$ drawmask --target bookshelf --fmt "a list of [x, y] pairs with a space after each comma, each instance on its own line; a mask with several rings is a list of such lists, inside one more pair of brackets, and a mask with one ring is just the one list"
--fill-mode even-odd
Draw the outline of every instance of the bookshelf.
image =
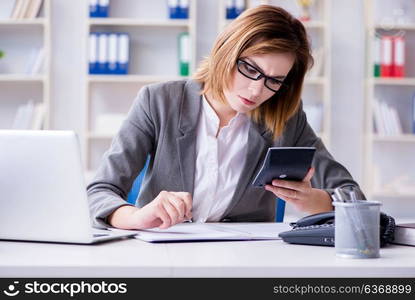
[[[310, 10], [311, 16], [310, 20], [303, 22], [312, 42], [313, 56], [315, 59], [315, 66], [307, 73], [304, 85], [303, 100], [305, 111], [313, 128], [326, 145], [330, 150], [331, 122], [331, 108], [330, 97], [331, 75], [331, 49], [330, 26], [330, 6], [331, 4], [329, 0], [314, 0]], [[289, 0], [248, 0], [244, 2], [246, 8], [254, 7], [263, 4], [279, 6], [285, 9], [298, 18], [301, 14], [297, 1]], [[226, 0], [219, 0], [219, 12], [218, 31], [220, 31], [233, 20], [226, 19]]]
[[[365, 114], [364, 188], [368, 198], [380, 201], [389, 208], [400, 205], [410, 205], [410, 200], [415, 198], [415, 170], [409, 166], [414, 165], [415, 137], [413, 125], [414, 120], [412, 98], [415, 92], [415, 2], [410, 0], [391, 1], [379, 0], [367, 0], [365, 4], [366, 50]], [[404, 77], [375, 77], [374, 68], [377, 48], [375, 44], [375, 37], [384, 35], [393, 36], [399, 35], [405, 37], [405, 72]], [[392, 133], [383, 131], [378, 120], [380, 119], [388, 126], [397, 122], [385, 121], [386, 118], [381, 119], [377, 103], [384, 103], [389, 107], [397, 112], [401, 130]]]
[[[14, 9], [15, 0], [0, 1], [0, 49], [6, 53], [0, 60], [0, 100], [1, 105], [0, 120], [0, 129], [11, 129], [19, 107], [26, 105], [31, 99], [35, 105], [42, 104], [43, 108], [43, 117], [42, 128], [50, 128], [50, 112], [51, 108], [50, 93], [50, 79], [51, 27], [51, 0], [43, 0], [39, 9], [21, 9], [32, 16], [28, 15], [22, 16], [18, 19], [12, 16]], [[28, 0], [27, 3], [30, 4], [37, 2]], [[44, 49], [41, 56], [40, 48]]]
[[98, 75], [90, 75], [85, 69], [85, 80], [86, 86], [85, 93], [85, 108], [84, 159], [87, 181], [93, 176], [103, 154], [108, 148], [116, 130], [105, 131], [97, 127], [98, 119], [106, 114], [115, 114], [125, 117], [137, 94], [142, 87], [147, 84], [172, 80], [180, 80], [188, 77], [179, 75], [178, 58], [178, 35], [183, 32], [188, 32], [190, 41], [190, 51], [189, 74], [193, 72], [196, 66], [196, 0], [189, 0], [189, 17], [185, 19], [169, 19], [167, 1], [163, 0], [146, 1], [142, 0], [110, 0], [109, 14], [108, 18], [89, 18], [86, 23], [87, 29], [85, 38], [87, 42], [91, 32], [127, 32], [130, 38], [129, 55], [129, 71], [127, 75], [112, 75], [108, 74]]

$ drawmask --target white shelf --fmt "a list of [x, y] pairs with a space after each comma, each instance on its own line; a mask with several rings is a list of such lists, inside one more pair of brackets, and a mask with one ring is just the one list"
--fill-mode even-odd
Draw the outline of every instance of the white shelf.
[[372, 78], [368, 79], [369, 83], [375, 85], [386, 85], [409, 86], [415, 86], [415, 78], [394, 78], [390, 77], [392, 78]]
[[[19, 106], [29, 99], [33, 99], [38, 104], [43, 104], [44, 112], [43, 129], [50, 129], [50, 113], [51, 109], [50, 92], [50, 76], [51, 46], [51, 0], [44, 0], [40, 10], [40, 17], [36, 18], [12, 19], [0, 19], [0, 26], [2, 33], [0, 38], [2, 46], [0, 50], [5, 51], [5, 57], [0, 60], [0, 64], [4, 64], [3, 72], [8, 72], [0, 74], [0, 82], [2, 85], [2, 92], [0, 92], [0, 97], [2, 105], [0, 118], [2, 128], [10, 128]], [[25, 70], [30, 68], [37, 59], [41, 48], [45, 49], [41, 68], [42, 72], [39, 74], [25, 74]], [[13, 9], [6, 4], [6, 1], [1, 1], [0, 10]]]
[[35, 75], [17, 74], [0, 74], [0, 82], [39, 82], [41, 83], [45, 81], [47, 77], [44, 75]]
[[398, 142], [402, 142], [407, 143], [405, 142], [415, 143], [415, 134], [402, 134], [404, 135], [392, 136], [387, 136], [373, 135], [373, 141], [376, 142], [390, 142], [394, 143]]
[[88, 81], [92, 83], [126, 83], [133, 82], [148, 83], [166, 81], [187, 79], [189, 77], [179, 76], [167, 76], [147, 75], [88, 75]]
[[415, 31], [415, 24], [400, 24], [386, 23], [384, 24], [377, 24], [374, 26], [369, 28], [373, 30], [373, 29], [378, 30], [400, 30]]
[[90, 18], [87, 23], [91, 26], [132, 26], [155, 27], [190, 27], [190, 21], [186, 19], [187, 20], [168, 20], [170, 19], [162, 20], [142, 20], [131, 18]]
[[6, 19], [0, 20], [0, 25], [36, 25], [43, 26], [47, 24], [48, 24], [48, 20], [44, 18], [35, 18], [33, 19], [20, 19], [16, 20], [12, 19]]
[[165, 14], [167, 10], [167, 1], [159, 1], [131, 0], [129, 1], [110, 1], [110, 9], [114, 17], [104, 18], [89, 18], [85, 20], [87, 34], [84, 38], [88, 41], [89, 33], [102, 30], [106, 31], [119, 30], [128, 31], [130, 35], [130, 47], [129, 74], [125, 75], [100, 74], [94, 75], [85, 74], [85, 113], [86, 125], [84, 131], [84, 156], [85, 170], [93, 171], [97, 167], [98, 159], [106, 149], [102, 148], [114, 137], [113, 133], [95, 132], [101, 128], [95, 128], [97, 118], [100, 114], [113, 113], [127, 115], [130, 106], [142, 86], [152, 83], [188, 79], [188, 76], [180, 76], [177, 68], [175, 51], [178, 41], [177, 36], [182, 32], [188, 32], [190, 39], [190, 61], [189, 65], [190, 75], [196, 68], [196, 12], [197, 0], [190, 0], [189, 7], [189, 19], [168, 19]]
[[[409, 89], [415, 88], [415, 77], [396, 78], [390, 77], [385, 78], [379, 77], [373, 77], [375, 48], [374, 41], [374, 35], [384, 30], [393, 32], [402, 31], [415, 31], [415, 24], [407, 24], [403, 25], [388, 23], [379, 24], [374, 21], [390, 15], [395, 2], [369, 0], [365, 2], [365, 22], [367, 47], [366, 48], [366, 72], [367, 76], [365, 88], [365, 128], [366, 136], [364, 156], [364, 166], [365, 190], [369, 199], [381, 198], [385, 201], [392, 201], [398, 198], [415, 198], [415, 193], [409, 190], [405, 193], [386, 188], [388, 183], [401, 180], [397, 177], [405, 173], [410, 183], [415, 179], [411, 168], [412, 148], [415, 152], [415, 134], [381, 135], [374, 133], [374, 123], [375, 100], [385, 103], [397, 111], [404, 128], [408, 131], [410, 119], [409, 115], [405, 116], [403, 114], [409, 112], [410, 100]], [[410, 45], [414, 42], [413, 33], [406, 35], [406, 51], [410, 51]], [[407, 58], [406, 66], [410, 74], [413, 66]], [[407, 11], [407, 16], [415, 17], [414, 13]]]

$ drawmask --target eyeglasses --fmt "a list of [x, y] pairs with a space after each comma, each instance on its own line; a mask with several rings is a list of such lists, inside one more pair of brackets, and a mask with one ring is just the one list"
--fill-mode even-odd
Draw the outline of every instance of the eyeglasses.
[[269, 89], [274, 92], [277, 92], [281, 87], [282, 86], [288, 86], [282, 81], [268, 76], [264, 74], [255, 67], [247, 62], [241, 59], [237, 59], [237, 67], [239, 72], [246, 77], [252, 80], [258, 81], [262, 78], [265, 78], [264, 85]]

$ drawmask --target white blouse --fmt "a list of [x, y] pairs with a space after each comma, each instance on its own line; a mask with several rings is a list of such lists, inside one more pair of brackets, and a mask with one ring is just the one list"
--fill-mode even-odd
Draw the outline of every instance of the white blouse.
[[216, 113], [204, 96], [203, 99], [202, 112], [198, 123], [196, 147], [196, 165], [194, 183], [193, 206], [192, 213], [194, 222], [204, 222], [209, 221], [213, 222], [220, 221], [223, 214], [229, 205], [234, 194], [245, 163], [247, 151], [248, 132], [250, 124], [248, 116], [243, 113], [237, 113], [230, 121], [228, 125], [219, 130], [220, 120]]

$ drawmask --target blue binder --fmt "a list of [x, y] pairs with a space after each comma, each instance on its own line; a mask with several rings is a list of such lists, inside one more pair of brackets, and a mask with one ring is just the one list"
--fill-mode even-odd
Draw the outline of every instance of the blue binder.
[[118, 61], [118, 34], [116, 33], [109, 33], [108, 36], [108, 67], [107, 74], [117, 74], [119, 66]]
[[90, 33], [89, 38], [89, 60], [88, 58], [89, 66], [89, 74], [96, 74], [98, 73], [97, 66], [97, 59], [98, 47], [97, 34], [95, 33]]
[[109, 13], [109, 0], [98, 0], [98, 7], [97, 9], [98, 13], [98, 17], [104, 18], [108, 17]]
[[179, 1], [177, 0], [168, 0], [168, 8], [169, 18], [172, 19], [177, 19], [180, 14], [179, 7]]
[[130, 39], [128, 34], [126, 33], [118, 33], [118, 42], [117, 63], [117, 67], [116, 74], [128, 74], [129, 60], [129, 43]]
[[226, 5], [226, 19], [234, 19], [238, 17], [245, 9], [245, 1], [243, 0], [227, 0]]
[[92, 18], [103, 18], [108, 17], [109, 13], [109, 0], [89, 0], [89, 16]]
[[108, 33], [97, 33], [98, 47], [98, 53], [97, 57], [98, 62], [97, 67], [97, 74], [107, 74], [108, 72]]
[[245, 9], [245, 0], [235, 0], [235, 18], [239, 16]]
[[232, 19], [236, 18], [235, 5], [234, 1], [232, 0], [227, 0], [226, 3], [226, 19]]
[[89, 16], [92, 18], [98, 17], [98, 0], [89, 0]]
[[172, 19], [187, 19], [189, 16], [189, 0], [169, 0], [168, 3], [169, 18]]
[[179, 0], [179, 18], [182, 19], [187, 19], [189, 15], [189, 0]]

